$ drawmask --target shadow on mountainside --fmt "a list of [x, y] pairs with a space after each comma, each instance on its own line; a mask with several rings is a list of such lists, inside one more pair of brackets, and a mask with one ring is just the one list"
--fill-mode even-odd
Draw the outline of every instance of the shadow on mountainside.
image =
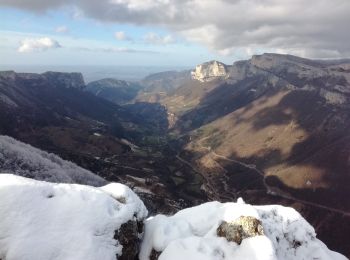
[[[285, 89], [267, 91], [258, 99], [228, 113], [216, 113], [208, 125], [204, 119], [197, 126], [204, 126], [193, 133], [194, 137], [191, 143], [194, 148], [181, 154], [197, 164], [199, 169], [211, 184], [207, 185], [217, 195], [216, 199], [225, 200], [234, 199], [240, 196], [250, 199], [251, 203], [257, 203], [264, 197], [264, 203], [275, 202], [262, 186], [265, 182], [269, 187], [278, 189], [298, 200], [286, 203], [282, 197], [281, 204], [295, 207], [295, 203], [312, 210], [301, 211], [312, 225], [316, 226], [321, 239], [325, 241], [331, 248], [350, 255], [350, 247], [343, 241], [349, 241], [350, 219], [340, 211], [350, 212], [349, 191], [350, 179], [350, 108], [349, 103], [338, 104], [336, 100], [327, 100], [321, 96], [318, 90]], [[189, 120], [190, 115], [195, 117], [199, 110], [213, 115], [215, 111], [209, 112], [202, 102], [197, 108], [186, 114], [181, 119]], [[340, 212], [327, 210], [301, 202], [309, 202], [334, 209]], [[260, 178], [258, 172], [262, 172], [265, 178]], [[327, 222], [338, 220], [338, 224]], [[326, 224], [321, 219], [328, 219]], [[223, 106], [219, 104], [214, 109]], [[235, 103], [235, 98], [230, 100]], [[338, 226], [344, 226], [344, 230]]]
[[[213, 119], [212, 123], [205, 126], [200, 136], [207, 140], [198, 142], [200, 146], [210, 150], [221, 151], [230, 158], [249, 164], [253, 164], [259, 169], [273, 175], [282, 176], [287, 186], [296, 187], [304, 187], [306, 182], [311, 181], [310, 189], [324, 187], [339, 199], [338, 207], [350, 209], [345, 200], [343, 194], [350, 194], [348, 187], [350, 183], [350, 131], [350, 106], [346, 104], [332, 104], [326, 101], [317, 90], [309, 91], [298, 89], [293, 90], [287, 89], [269, 89], [256, 99], [248, 95], [243, 98], [239, 95], [247, 91], [246, 87], [241, 91], [236, 92], [232, 96], [224, 95], [225, 101], [213, 107], [214, 111], [209, 111], [209, 107], [213, 106], [208, 103], [211, 95], [214, 95], [213, 100], [217, 100], [215, 96], [223, 93], [224, 89], [230, 90], [233, 86], [222, 85], [206, 95], [197, 107], [183, 116], [179, 122], [194, 117], [196, 122], [191, 127], [197, 127]], [[317, 202], [323, 204], [334, 204], [328, 201], [323, 195]], [[226, 102], [231, 101], [230, 114], [225, 112]], [[196, 116], [200, 110], [202, 115], [199, 120]]]
[[[249, 110], [250, 103], [262, 96], [273, 95], [274, 92], [269, 83], [262, 76], [257, 76], [244, 79], [234, 84], [225, 83], [217, 83], [219, 85], [203, 95], [200, 99], [199, 104], [182, 115], [179, 119], [179, 121], [175, 128], [179, 129], [183, 132], [193, 130], [231, 113], [236, 110], [244, 107]], [[212, 83], [199, 83], [201, 88]], [[255, 90], [258, 85], [259, 91]], [[189, 121], [189, 125], [185, 123]], [[195, 96], [192, 98], [196, 98], [196, 94]]]

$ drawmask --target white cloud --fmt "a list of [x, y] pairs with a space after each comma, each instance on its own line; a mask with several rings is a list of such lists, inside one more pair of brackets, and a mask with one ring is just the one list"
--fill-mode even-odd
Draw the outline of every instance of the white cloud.
[[157, 34], [153, 32], [148, 32], [144, 37], [144, 41], [149, 44], [160, 45], [166, 45], [171, 44], [176, 42], [172, 35], [168, 35], [162, 36]]
[[21, 41], [20, 45], [17, 50], [17, 51], [22, 53], [27, 52], [39, 52], [46, 51], [50, 49], [54, 49], [62, 47], [61, 46], [57, 41], [52, 39], [48, 37], [44, 37], [42, 38], [28, 38]]
[[[56, 0], [33, 0], [29, 1], [17, 0], [0, 0], [0, 5], [8, 6], [37, 11], [43, 11], [56, 8], [65, 5], [73, 6], [85, 16], [101, 21], [160, 27], [178, 35], [184, 36], [187, 40], [201, 44], [216, 52], [226, 54], [247, 48], [254, 51], [266, 49], [284, 51], [294, 54], [301, 53], [305, 56], [319, 57], [338, 56], [350, 56], [350, 34], [346, 33], [350, 22], [350, 0], [243, 0], [157, 0]], [[149, 35], [144, 39], [157, 45], [171, 42], [171, 35], [167, 38], [155, 35]]]
[[55, 32], [58, 33], [68, 33], [69, 32], [69, 28], [67, 26], [63, 25], [61, 26], [59, 26], [55, 28]]
[[122, 41], [133, 41], [133, 39], [124, 32], [123, 31], [119, 31], [114, 33], [116, 34], [114, 35], [117, 40]]

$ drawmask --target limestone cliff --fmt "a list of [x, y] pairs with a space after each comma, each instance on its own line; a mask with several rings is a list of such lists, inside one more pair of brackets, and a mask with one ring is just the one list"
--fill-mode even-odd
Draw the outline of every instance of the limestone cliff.
[[196, 66], [195, 70], [191, 72], [192, 78], [193, 79], [198, 80], [202, 82], [207, 82], [212, 80], [216, 78], [226, 78], [227, 76], [227, 66], [224, 64], [220, 62], [216, 61], [211, 61]]

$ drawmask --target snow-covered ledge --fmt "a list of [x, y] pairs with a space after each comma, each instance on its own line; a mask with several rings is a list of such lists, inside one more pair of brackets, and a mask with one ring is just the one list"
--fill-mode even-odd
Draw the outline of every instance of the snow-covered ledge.
[[[0, 174], [0, 259], [11, 260], [63, 260], [67, 259], [82, 260], [113, 260], [122, 254], [123, 248], [116, 235], [123, 224], [131, 222], [142, 222], [148, 213], [143, 203], [134, 192], [124, 185], [115, 183], [99, 188], [73, 184], [56, 184], [38, 181], [8, 174]], [[135, 238], [138, 239], [138, 233]]]
[[[241, 200], [237, 203], [229, 203], [209, 202], [196, 207], [185, 209], [172, 216], [157, 215], [146, 220], [145, 227], [145, 232], [140, 255], [141, 260], [153, 259], [166, 260], [190, 259], [211, 260], [217, 259], [238, 260], [299, 260], [303, 259], [334, 260], [344, 260], [348, 258], [328, 249], [316, 236], [314, 229], [298, 212], [291, 208], [276, 205], [266, 206], [254, 206], [246, 204]], [[237, 243], [228, 241], [229, 236], [237, 236], [237, 230], [242, 236]], [[226, 237], [222, 234], [226, 224], [231, 223], [231, 230], [226, 230]], [[242, 219], [249, 222], [236, 222]]]
[[209, 202], [196, 207], [185, 209], [172, 216], [158, 215], [145, 220], [148, 213], [143, 203], [136, 194], [125, 185], [115, 183], [99, 188], [74, 184], [56, 184], [29, 179], [9, 174], [0, 174], [0, 260], [115, 260], [120, 256], [124, 259], [134, 259], [137, 255], [140, 247], [139, 240], [142, 236], [142, 229], [137, 225], [145, 221], [145, 232], [143, 237], [139, 256], [141, 260], [155, 259], [166, 260], [178, 259], [205, 260], [229, 259], [246, 260], [298, 260], [302, 259], [337, 260], [346, 260], [344, 256], [330, 250], [318, 239], [312, 226], [293, 209], [276, 205], [266, 206], [255, 206], [246, 204], [241, 200], [236, 203]]

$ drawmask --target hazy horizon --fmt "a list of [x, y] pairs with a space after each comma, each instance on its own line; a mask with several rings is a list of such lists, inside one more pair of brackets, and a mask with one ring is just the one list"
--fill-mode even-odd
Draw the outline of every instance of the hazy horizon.
[[10, 71], [12, 70], [19, 73], [43, 73], [47, 71], [66, 72], [79, 72], [83, 74], [84, 79], [85, 83], [105, 78], [113, 78], [121, 80], [132, 81], [137, 81], [142, 79], [151, 74], [167, 71], [179, 71], [191, 69], [191, 67], [179, 66], [121, 66], [93, 65], [61, 65], [63, 66], [53, 65], [0, 65], [0, 71]]

